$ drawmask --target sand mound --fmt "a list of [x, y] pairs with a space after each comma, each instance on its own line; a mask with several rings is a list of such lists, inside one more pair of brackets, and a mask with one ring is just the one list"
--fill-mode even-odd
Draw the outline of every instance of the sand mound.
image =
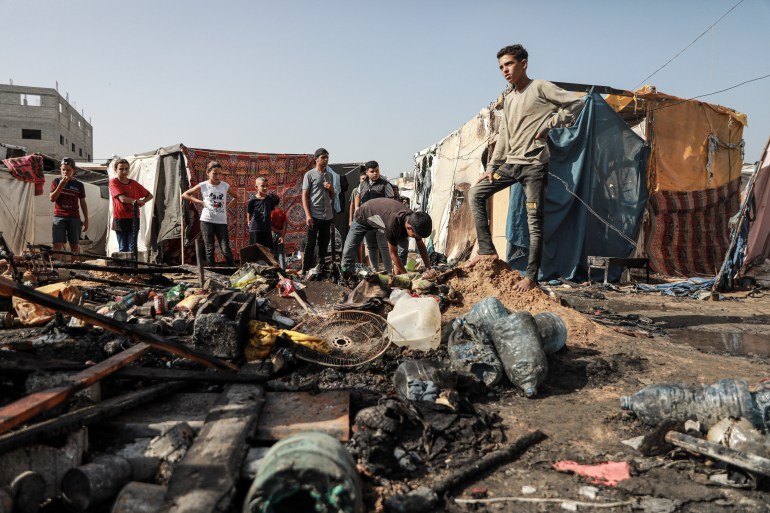
[[448, 284], [462, 295], [462, 304], [451, 306], [443, 315], [443, 320], [448, 321], [467, 312], [478, 301], [489, 296], [496, 296], [511, 311], [520, 311], [525, 310], [535, 314], [546, 311], [554, 312], [563, 319], [568, 329], [568, 343], [579, 344], [586, 342], [604, 328], [594, 323], [575, 310], [559, 305], [557, 301], [538, 288], [525, 292], [514, 291], [513, 286], [523, 278], [518, 272], [513, 270], [502, 260], [482, 260], [471, 271], [463, 270], [448, 280]]

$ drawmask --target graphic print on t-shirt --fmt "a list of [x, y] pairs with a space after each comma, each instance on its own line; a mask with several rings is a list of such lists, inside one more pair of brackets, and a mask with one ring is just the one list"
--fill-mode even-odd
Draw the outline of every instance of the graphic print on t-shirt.
[[224, 193], [220, 193], [215, 190], [211, 190], [208, 195], [209, 196], [203, 200], [206, 202], [206, 207], [210, 209], [212, 215], [216, 215], [221, 214], [225, 212], [224, 205]]

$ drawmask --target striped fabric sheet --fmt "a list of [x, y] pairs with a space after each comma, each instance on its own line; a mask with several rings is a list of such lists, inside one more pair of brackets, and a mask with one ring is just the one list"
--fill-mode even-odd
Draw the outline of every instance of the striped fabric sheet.
[[698, 275], [715, 276], [718, 272], [729, 245], [730, 237], [728, 219], [738, 211], [740, 199], [740, 178], [718, 188], [687, 192], [660, 191], [651, 196], [648, 205], [649, 220], [645, 227], [646, 252], [652, 269], [659, 273], [689, 277]]

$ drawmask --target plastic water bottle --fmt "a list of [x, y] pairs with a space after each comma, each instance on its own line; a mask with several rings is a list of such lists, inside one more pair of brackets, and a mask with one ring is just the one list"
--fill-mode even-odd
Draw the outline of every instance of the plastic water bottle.
[[522, 389], [527, 397], [534, 397], [537, 393], [537, 387], [544, 382], [548, 369], [546, 356], [542, 347], [536, 323], [530, 312], [522, 311], [513, 313], [496, 321], [492, 327], [492, 339], [504, 367], [505, 372], [512, 383]]
[[502, 362], [499, 357], [490, 338], [482, 328], [474, 324], [457, 319], [453, 325], [453, 329], [448, 342], [448, 352], [451, 362], [451, 369], [471, 372], [488, 386], [497, 385], [505, 376]]
[[543, 312], [533, 316], [537, 326], [541, 342], [545, 353], [549, 355], [557, 352], [566, 345], [567, 335], [567, 329], [563, 320], [557, 315], [551, 312]]
[[263, 459], [258, 472], [247, 494], [243, 508], [243, 513], [271, 511], [331, 511], [343, 513], [364, 513], [360, 478], [353, 459], [341, 443], [327, 434], [315, 432], [304, 432], [279, 441], [268, 450]]
[[127, 309], [132, 306], [137, 305], [141, 306], [146, 302], [148, 298], [148, 294], [146, 292], [138, 291], [133, 291], [123, 296], [119, 297], [116, 302], [121, 304]]
[[757, 407], [758, 412], [762, 419], [763, 427], [766, 431], [770, 430], [770, 380], [763, 380], [757, 385], [757, 389], [753, 396]]
[[493, 296], [489, 296], [476, 303], [464, 317], [465, 322], [477, 325], [484, 330], [487, 336], [491, 336], [492, 325], [499, 319], [508, 316], [509, 312], [498, 298]]
[[630, 396], [622, 396], [619, 401], [622, 409], [632, 411], [644, 424], [657, 425], [661, 422], [669, 419], [677, 421], [696, 420], [708, 428], [714, 425], [721, 419], [732, 417], [746, 419], [759, 429], [765, 429], [770, 397], [763, 391], [756, 394], [751, 393], [745, 380], [734, 379], [723, 379], [717, 383], [709, 385], [689, 387], [679, 384], [665, 384], [653, 385], [642, 389]]
[[393, 381], [396, 392], [399, 398], [409, 400], [417, 400], [434, 402], [442, 390], [456, 388], [456, 376], [441, 362], [430, 360], [408, 360], [401, 363], [394, 374]]

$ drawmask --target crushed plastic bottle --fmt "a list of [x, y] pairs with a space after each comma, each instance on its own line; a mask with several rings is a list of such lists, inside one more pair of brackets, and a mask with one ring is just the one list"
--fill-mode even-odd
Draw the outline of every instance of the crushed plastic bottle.
[[246, 496], [242, 511], [246, 513], [294, 511], [312, 511], [322, 513], [364, 513], [364, 508], [360, 480], [354, 460], [341, 443], [327, 434], [315, 432], [304, 432], [279, 441], [268, 450], [263, 459], [258, 472]]
[[544, 382], [548, 372], [547, 359], [541, 344], [537, 326], [531, 314], [525, 311], [519, 311], [499, 319], [492, 325], [492, 339], [502, 363], [506, 374], [512, 383], [522, 389], [527, 397], [532, 398], [537, 394], [537, 387]]
[[452, 372], [441, 362], [430, 360], [408, 360], [401, 363], [394, 374], [393, 381], [396, 393], [400, 399], [434, 402], [442, 390], [456, 388], [456, 375]]
[[498, 319], [508, 316], [509, 312], [498, 298], [493, 296], [489, 296], [476, 303], [464, 317], [465, 322], [477, 325], [490, 337], [492, 326]]
[[117, 298], [116, 302], [121, 304], [127, 309], [135, 305], [140, 306], [144, 304], [147, 300], [149, 296], [147, 292], [139, 291], [133, 291], [128, 294]]
[[184, 298], [184, 292], [191, 286], [188, 284], [183, 282], [175, 285], [168, 289], [166, 293], [167, 302], [169, 307], [173, 306]]
[[561, 317], [551, 312], [543, 312], [533, 316], [537, 326], [541, 342], [544, 350], [547, 355], [553, 354], [565, 347], [567, 338], [567, 329], [565, 324]]
[[450, 367], [454, 370], [459, 370], [471, 372], [488, 386], [494, 386], [502, 380], [505, 374], [502, 362], [499, 357], [490, 338], [483, 329], [474, 324], [457, 319], [453, 325], [453, 329], [448, 342], [448, 352], [451, 362]]
[[757, 429], [765, 429], [768, 409], [763, 390], [755, 394], [750, 392], [747, 382], [739, 379], [723, 379], [717, 383], [709, 385], [689, 387], [681, 384], [659, 384], [643, 388], [631, 396], [622, 396], [619, 401], [622, 409], [631, 411], [646, 424], [655, 426], [667, 419], [678, 421], [697, 420], [707, 428], [714, 426], [719, 420], [731, 417], [748, 419]]

